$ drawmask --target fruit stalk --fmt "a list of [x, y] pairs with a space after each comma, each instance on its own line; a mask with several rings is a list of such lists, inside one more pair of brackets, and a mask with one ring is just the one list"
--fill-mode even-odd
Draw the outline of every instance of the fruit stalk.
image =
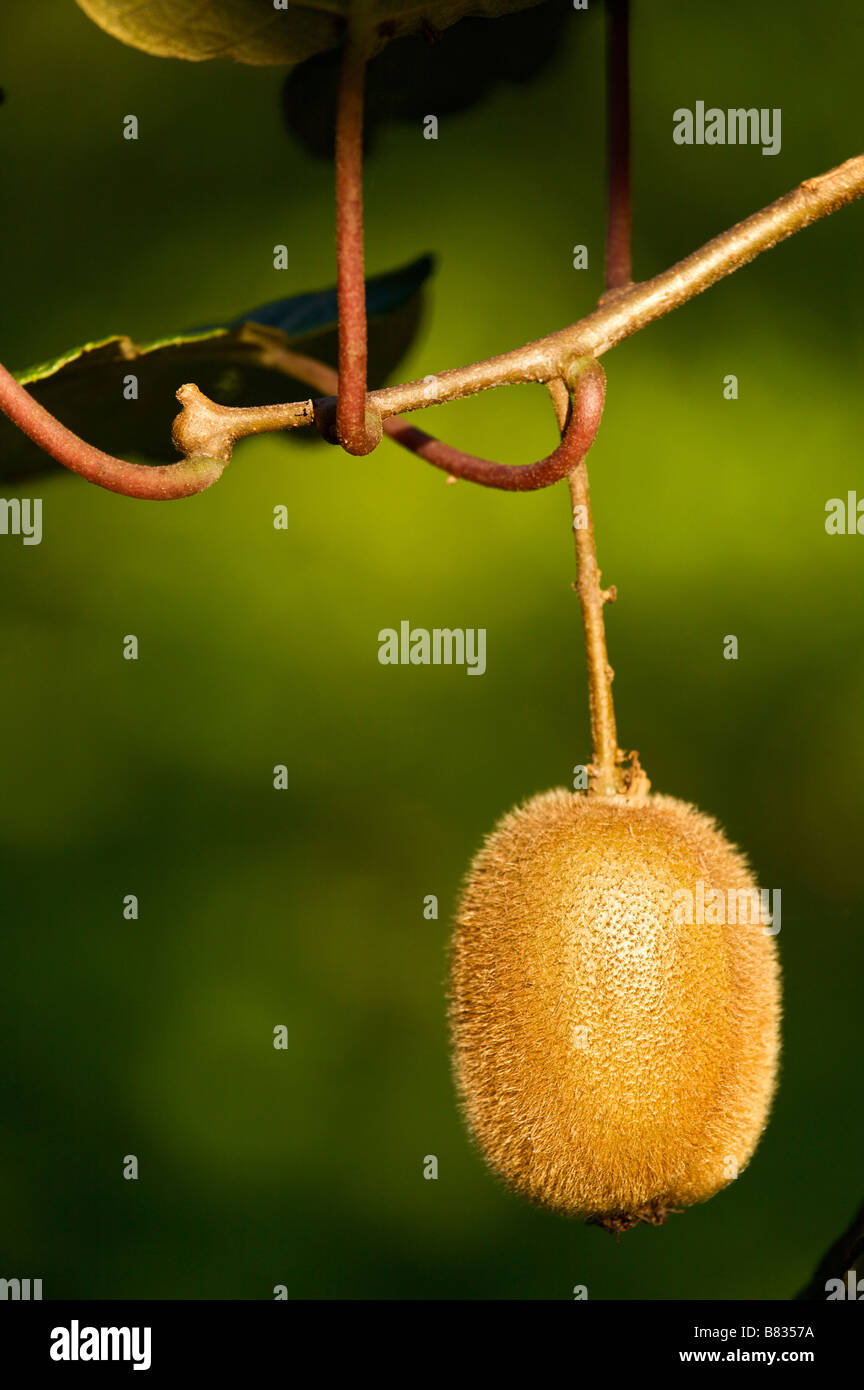
[[589, 789], [594, 795], [613, 796], [625, 790], [625, 775], [620, 765], [621, 752], [618, 747], [612, 687], [613, 671], [608, 661], [604, 617], [604, 605], [615, 598], [615, 589], [602, 590], [591, 512], [586, 458], [569, 476], [574, 522], [574, 535], [577, 563], [577, 590], [582, 612], [589, 682], [589, 701], [593, 750]]
[[[572, 509], [577, 566], [577, 581], [575, 587], [580, 603], [586, 647], [592, 739], [592, 761], [589, 771], [589, 789], [592, 794], [610, 796], [626, 791], [628, 778], [621, 766], [611, 685], [614, 674], [608, 662], [603, 609], [606, 603], [615, 600], [615, 589], [601, 589], [590, 504], [586, 454], [568, 475]], [[568, 408], [568, 393], [563, 381], [557, 380], [549, 383], [549, 391], [555, 407], [560, 430], [564, 430]]]

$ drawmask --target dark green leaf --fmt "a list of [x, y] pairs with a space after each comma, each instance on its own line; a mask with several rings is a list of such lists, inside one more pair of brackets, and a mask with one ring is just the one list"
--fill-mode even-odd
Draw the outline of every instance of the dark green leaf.
[[[171, 442], [171, 425], [180, 408], [174, 396], [179, 386], [191, 380], [220, 404], [240, 406], [303, 398], [316, 393], [273, 365], [273, 348], [282, 346], [336, 365], [338, 344], [335, 290], [327, 290], [275, 301], [220, 325], [170, 337], [142, 347], [121, 335], [73, 349], [52, 361], [15, 376], [60, 421], [89, 442], [111, 454], [170, 464], [178, 459]], [[428, 255], [391, 273], [367, 281], [367, 309], [369, 317], [369, 385], [381, 385], [408, 349], [417, 330], [422, 309], [422, 289], [434, 266]], [[0, 413], [0, 482], [19, 481], [58, 466]], [[137, 378], [138, 399], [124, 398], [124, 381], [130, 373]]]

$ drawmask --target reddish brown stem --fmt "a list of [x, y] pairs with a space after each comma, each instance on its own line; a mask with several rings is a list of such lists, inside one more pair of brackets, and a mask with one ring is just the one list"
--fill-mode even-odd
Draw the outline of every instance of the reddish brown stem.
[[404, 420], [390, 418], [383, 423], [389, 436], [433, 465], [456, 477], [496, 489], [522, 492], [544, 488], [562, 479], [578, 465], [592, 444], [601, 420], [605, 395], [605, 376], [599, 364], [591, 359], [574, 378], [569, 414], [558, 448], [550, 455], [530, 465], [504, 465], [473, 456], [439, 441]]
[[368, 33], [362, 13], [357, 13], [348, 27], [342, 58], [336, 126], [335, 159], [337, 229], [337, 289], [339, 324], [339, 395], [336, 420], [338, 440], [349, 454], [361, 455], [371, 452], [381, 438], [380, 424], [367, 419], [367, 327], [365, 293], [363, 214], [363, 152], [362, 141], [365, 74], [368, 46]]
[[[720, 235], [662, 274], [604, 297], [600, 307], [578, 323], [538, 341], [488, 360], [436, 374], [436, 401], [443, 402], [509, 383], [552, 382], [564, 376], [575, 356], [598, 356], [789, 236], [864, 195], [864, 158], [864, 154], [803, 183], [768, 207]], [[235, 437], [264, 430], [284, 430], [311, 423], [316, 413], [311, 401], [221, 411], [216, 432], [211, 419], [195, 420], [195, 409], [186, 401], [182, 448], [188, 461], [161, 468], [134, 466], [91, 448], [59, 425], [55, 434], [45, 424], [58, 424], [47, 412], [41, 412], [38, 430], [26, 391], [6, 373], [0, 405], [16, 422], [31, 421], [30, 436], [51, 455], [57, 442], [57, 461], [102, 486], [134, 496], [163, 499], [189, 495], [215, 483]], [[367, 402], [373, 421], [429, 405], [428, 377], [370, 393]], [[213, 403], [203, 402], [202, 410], [212, 418]], [[213, 433], [216, 447], [207, 447], [206, 440]], [[335, 389], [316, 382], [316, 389]]]
[[608, 214], [606, 238], [606, 291], [625, 287], [632, 282], [631, 232], [630, 130], [629, 25], [629, 0], [607, 0], [607, 130], [608, 152]]
[[174, 500], [201, 492], [217, 481], [225, 468], [225, 461], [202, 457], [191, 457], [171, 465], [153, 466], [134, 464], [107, 454], [84, 441], [55, 418], [0, 364], [0, 409], [35, 443], [65, 467], [101, 487], [131, 497], [148, 500]]

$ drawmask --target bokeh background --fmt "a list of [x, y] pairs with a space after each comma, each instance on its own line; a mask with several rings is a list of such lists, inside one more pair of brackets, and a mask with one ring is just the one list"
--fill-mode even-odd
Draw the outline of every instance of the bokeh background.
[[[45, 478], [43, 544], [0, 537], [2, 936], [1, 1274], [43, 1278], [45, 1297], [271, 1298], [276, 1283], [298, 1298], [570, 1298], [577, 1283], [600, 1299], [785, 1298], [794, 1295], [859, 1203], [864, 1127], [861, 1095], [863, 538], [825, 535], [825, 501], [861, 489], [864, 206], [823, 221], [608, 355], [608, 407], [590, 469], [601, 565], [620, 595], [608, 618], [621, 739], [639, 749], [654, 786], [712, 811], [750, 855], [763, 885], [783, 890], [784, 1070], [772, 1121], [748, 1171], [712, 1202], [620, 1240], [523, 1206], [489, 1175], [462, 1128], [450, 1080], [445, 1004], [448, 921], [467, 861], [498, 816], [525, 796], [563, 782], [591, 751], [566, 487], [519, 497], [456, 484], [387, 442], [366, 461], [279, 437], [247, 442], [217, 488], [170, 506], [130, 501], [61, 474]], [[2, 360], [15, 370], [112, 331], [145, 340], [335, 279], [330, 169], [287, 136], [280, 109], [281, 70], [156, 60], [101, 33], [69, 0], [2, 5]], [[602, 288], [603, 189], [602, 22], [595, 5], [570, 15], [548, 69], [532, 86], [507, 85], [424, 141], [419, 123], [380, 131], [367, 171], [368, 267], [380, 272], [431, 249], [440, 260], [423, 330], [399, 374], [404, 379], [491, 355], [587, 313]], [[856, 4], [730, 4], [634, 6], [635, 272], [642, 279], [861, 146], [860, 15]], [[548, 452], [555, 425], [540, 387], [501, 390], [435, 411], [432, 429], [462, 447], [516, 464]], [[773, 159], [750, 147], [682, 148], [671, 142], [673, 109], [706, 103], [783, 108], [783, 151]], [[406, 618], [415, 625], [488, 628], [488, 672], [379, 666], [377, 632]], [[127, 112], [141, 121], [137, 144], [120, 139]], [[589, 245], [589, 270], [572, 270], [573, 244]], [[140, 660], [121, 659], [124, 634], [139, 636]], [[122, 1180], [123, 1155], [138, 1155], [140, 1180]], [[274, 243], [289, 246], [289, 271], [272, 269]], [[123, 921], [122, 898], [139, 895], [140, 920]], [[439, 1156], [439, 1181], [422, 1179], [425, 1154]], [[289, 790], [272, 789], [274, 764], [288, 765]], [[723, 400], [725, 374], [739, 376], [740, 399]], [[439, 895], [440, 919], [424, 920], [424, 895]], [[273, 530], [273, 506], [285, 503], [290, 529]], [[739, 660], [722, 659], [727, 633], [739, 636]], [[288, 1026], [288, 1051], [273, 1050], [274, 1025]]]

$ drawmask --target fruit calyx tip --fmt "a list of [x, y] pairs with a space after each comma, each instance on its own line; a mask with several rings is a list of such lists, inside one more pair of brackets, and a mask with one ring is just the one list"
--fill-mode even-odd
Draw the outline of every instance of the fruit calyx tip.
[[669, 1215], [680, 1212], [680, 1208], [669, 1206], [661, 1199], [654, 1199], [635, 1211], [615, 1212], [589, 1217], [586, 1224], [599, 1226], [618, 1237], [638, 1225], [643, 1224], [658, 1226], [665, 1224]]
[[619, 749], [614, 770], [610, 775], [595, 764], [588, 765], [589, 780], [588, 795], [613, 800], [621, 799], [638, 804], [647, 801], [651, 783], [640, 763], [637, 749], [627, 753]]

